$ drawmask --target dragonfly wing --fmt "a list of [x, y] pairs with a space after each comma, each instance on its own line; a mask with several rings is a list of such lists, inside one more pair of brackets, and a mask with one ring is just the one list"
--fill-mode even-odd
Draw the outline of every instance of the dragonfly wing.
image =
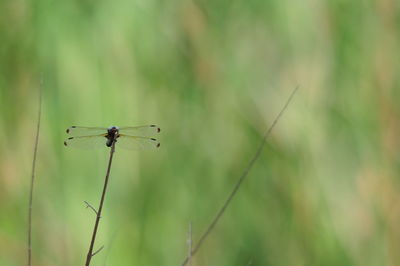
[[108, 128], [98, 127], [85, 127], [75, 126], [71, 126], [65, 131], [72, 136], [83, 136], [98, 135], [103, 133], [107, 133]]
[[87, 136], [83, 136], [71, 137], [67, 139], [64, 141], [64, 145], [68, 147], [74, 147], [84, 149], [91, 149], [95, 148], [106, 147], [106, 140], [107, 142], [106, 134], [98, 134], [100, 135]]
[[143, 125], [145, 126], [126, 127], [121, 127], [119, 128], [119, 132], [125, 134], [125, 135], [140, 136], [152, 136], [160, 132], [160, 128], [158, 126], [154, 125]]
[[131, 136], [123, 134], [120, 134], [118, 138], [117, 139], [117, 147], [130, 150], [141, 150], [158, 148], [161, 144], [154, 138], [143, 137], [135, 136]]

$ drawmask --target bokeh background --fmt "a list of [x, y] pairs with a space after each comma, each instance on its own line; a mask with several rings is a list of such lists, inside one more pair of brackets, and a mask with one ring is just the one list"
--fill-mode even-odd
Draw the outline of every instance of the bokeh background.
[[300, 84], [300, 90], [273, 132], [260, 157], [225, 214], [193, 260], [192, 265], [299, 265], [400, 265], [400, 142], [400, 74], [400, 2], [396, 0], [321, 1], [259, 0], [169, 0], [83, 0], [62, 1], [40, 0], [1, 0], [0, 9], [0, 266], [26, 265], [27, 207], [40, 84], [43, 78], [43, 105], [34, 200], [33, 227], [33, 266], [84, 265], [95, 216], [84, 204], [84, 199], [97, 207], [108, 160], [108, 148], [87, 151], [63, 147], [65, 129], [72, 125], [95, 126], [158, 124], [162, 129], [160, 150], [128, 151], [117, 148], [96, 247], [105, 246], [104, 250], [93, 258], [92, 265], [179, 265], [188, 252], [188, 224], [192, 224], [194, 243], [198, 240], [228, 195], [260, 143], [261, 137], [296, 86]]

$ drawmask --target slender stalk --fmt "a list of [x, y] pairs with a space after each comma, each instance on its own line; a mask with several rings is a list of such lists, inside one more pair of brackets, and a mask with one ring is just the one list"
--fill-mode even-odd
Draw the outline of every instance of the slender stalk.
[[39, 136], [41, 119], [42, 97], [42, 87], [43, 83], [41, 80], [39, 90], [39, 98], [38, 117], [36, 131], [35, 142], [33, 154], [32, 167], [29, 197], [28, 208], [28, 230], [27, 235], [28, 233], [27, 242], [27, 257], [28, 255], [27, 262], [27, 266], [31, 266], [32, 260], [32, 219], [33, 201], [34, 183], [35, 179], [36, 165], [37, 152], [38, 148]]
[[[299, 87], [296, 87], [291, 94], [286, 102], [284, 106], [274, 120], [271, 126], [267, 130], [262, 139], [261, 143], [258, 148], [256, 152], [245, 169], [235, 185], [233, 189], [224, 203], [217, 213], [217, 214], [198, 241], [194, 247], [191, 253], [191, 257], [194, 256], [213, 229], [222, 216], [232, 200], [236, 194], [242, 183], [248, 175], [248, 174], [259, 157], [268, 138], [276, 124], [288, 106]], [[185, 266], [189, 260], [189, 256], [182, 262], [181, 266]]]
[[103, 266], [106, 266], [108, 257], [109, 257], [110, 252], [113, 244], [121, 228], [121, 225], [116, 227], [117, 228], [113, 233], [109, 242], [108, 247], [107, 245], [107, 250], [105, 251], [106, 253], [104, 257], [104, 259]]
[[189, 225], [188, 242], [188, 262], [189, 266], [192, 266], [192, 224], [190, 221]]
[[98, 253], [98, 252], [93, 253], [93, 250], [97, 233], [98, 228], [104, 201], [109, 179], [113, 156], [115, 151], [115, 144], [116, 142], [114, 141], [111, 147], [109, 161], [107, 170], [103, 189], [100, 202], [99, 207], [96, 213], [97, 213], [96, 219], [90, 244], [89, 250], [87, 256], [85, 266], [89, 266], [91, 261], [92, 257]]

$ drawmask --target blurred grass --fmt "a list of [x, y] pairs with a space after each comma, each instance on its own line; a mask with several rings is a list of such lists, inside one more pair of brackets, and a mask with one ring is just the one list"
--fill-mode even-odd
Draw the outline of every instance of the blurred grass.
[[187, 253], [186, 243], [188, 224], [192, 221], [195, 241], [201, 235], [232, 187], [259, 143], [261, 135], [273, 119], [294, 87], [300, 83], [301, 90], [276, 128], [265, 150], [223, 218], [194, 260], [194, 265], [246, 265], [251, 258], [255, 265], [399, 265], [400, 231], [399, 137], [400, 3], [394, 0], [326, 1], [211, 1], [207, 0], [189, 1], [98, 1], [2, 0], [0, 4], [0, 254], [0, 265], [24, 265], [28, 190], [36, 117], [39, 77], [44, 76], [43, 123], [39, 147], [34, 220], [33, 251], [34, 265], [83, 265], [94, 220], [93, 212], [84, 208], [83, 200], [97, 204], [106, 168], [107, 150], [83, 151], [64, 148], [65, 129], [71, 125], [93, 126], [158, 124], [162, 127], [161, 147], [158, 151], [129, 152], [117, 149], [97, 245], [107, 247], [93, 259], [93, 265], [102, 265], [107, 256], [107, 265], [178, 265]]

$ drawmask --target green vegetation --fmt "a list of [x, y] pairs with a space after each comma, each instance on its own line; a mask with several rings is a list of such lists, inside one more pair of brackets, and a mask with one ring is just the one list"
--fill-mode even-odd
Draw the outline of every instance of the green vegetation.
[[85, 207], [84, 200], [97, 206], [104, 179], [109, 152], [107, 148], [85, 151], [64, 147], [65, 129], [71, 125], [94, 126], [157, 124], [161, 127], [161, 149], [137, 152], [122, 150], [117, 146], [95, 249], [105, 245], [104, 249], [93, 258], [92, 265], [130, 266], [179, 265], [187, 254], [188, 224], [192, 223], [194, 241], [198, 240], [228, 195], [259, 144], [263, 133], [273, 120], [296, 85], [300, 85], [300, 90], [273, 132], [259, 159], [218, 225], [193, 259], [193, 265], [244, 266], [251, 260], [253, 265], [288, 266], [328, 265], [353, 266], [400, 265], [400, 104], [400, 4], [396, 0], [379, 1], [199, 0], [195, 1], [111, 0], [88, 1], [1, 0], [0, 9], [0, 266], [25, 266], [28, 196], [37, 114], [40, 77], [44, 79], [42, 119], [37, 164], [33, 220], [33, 266], [83, 265], [91, 236], [95, 214]]

